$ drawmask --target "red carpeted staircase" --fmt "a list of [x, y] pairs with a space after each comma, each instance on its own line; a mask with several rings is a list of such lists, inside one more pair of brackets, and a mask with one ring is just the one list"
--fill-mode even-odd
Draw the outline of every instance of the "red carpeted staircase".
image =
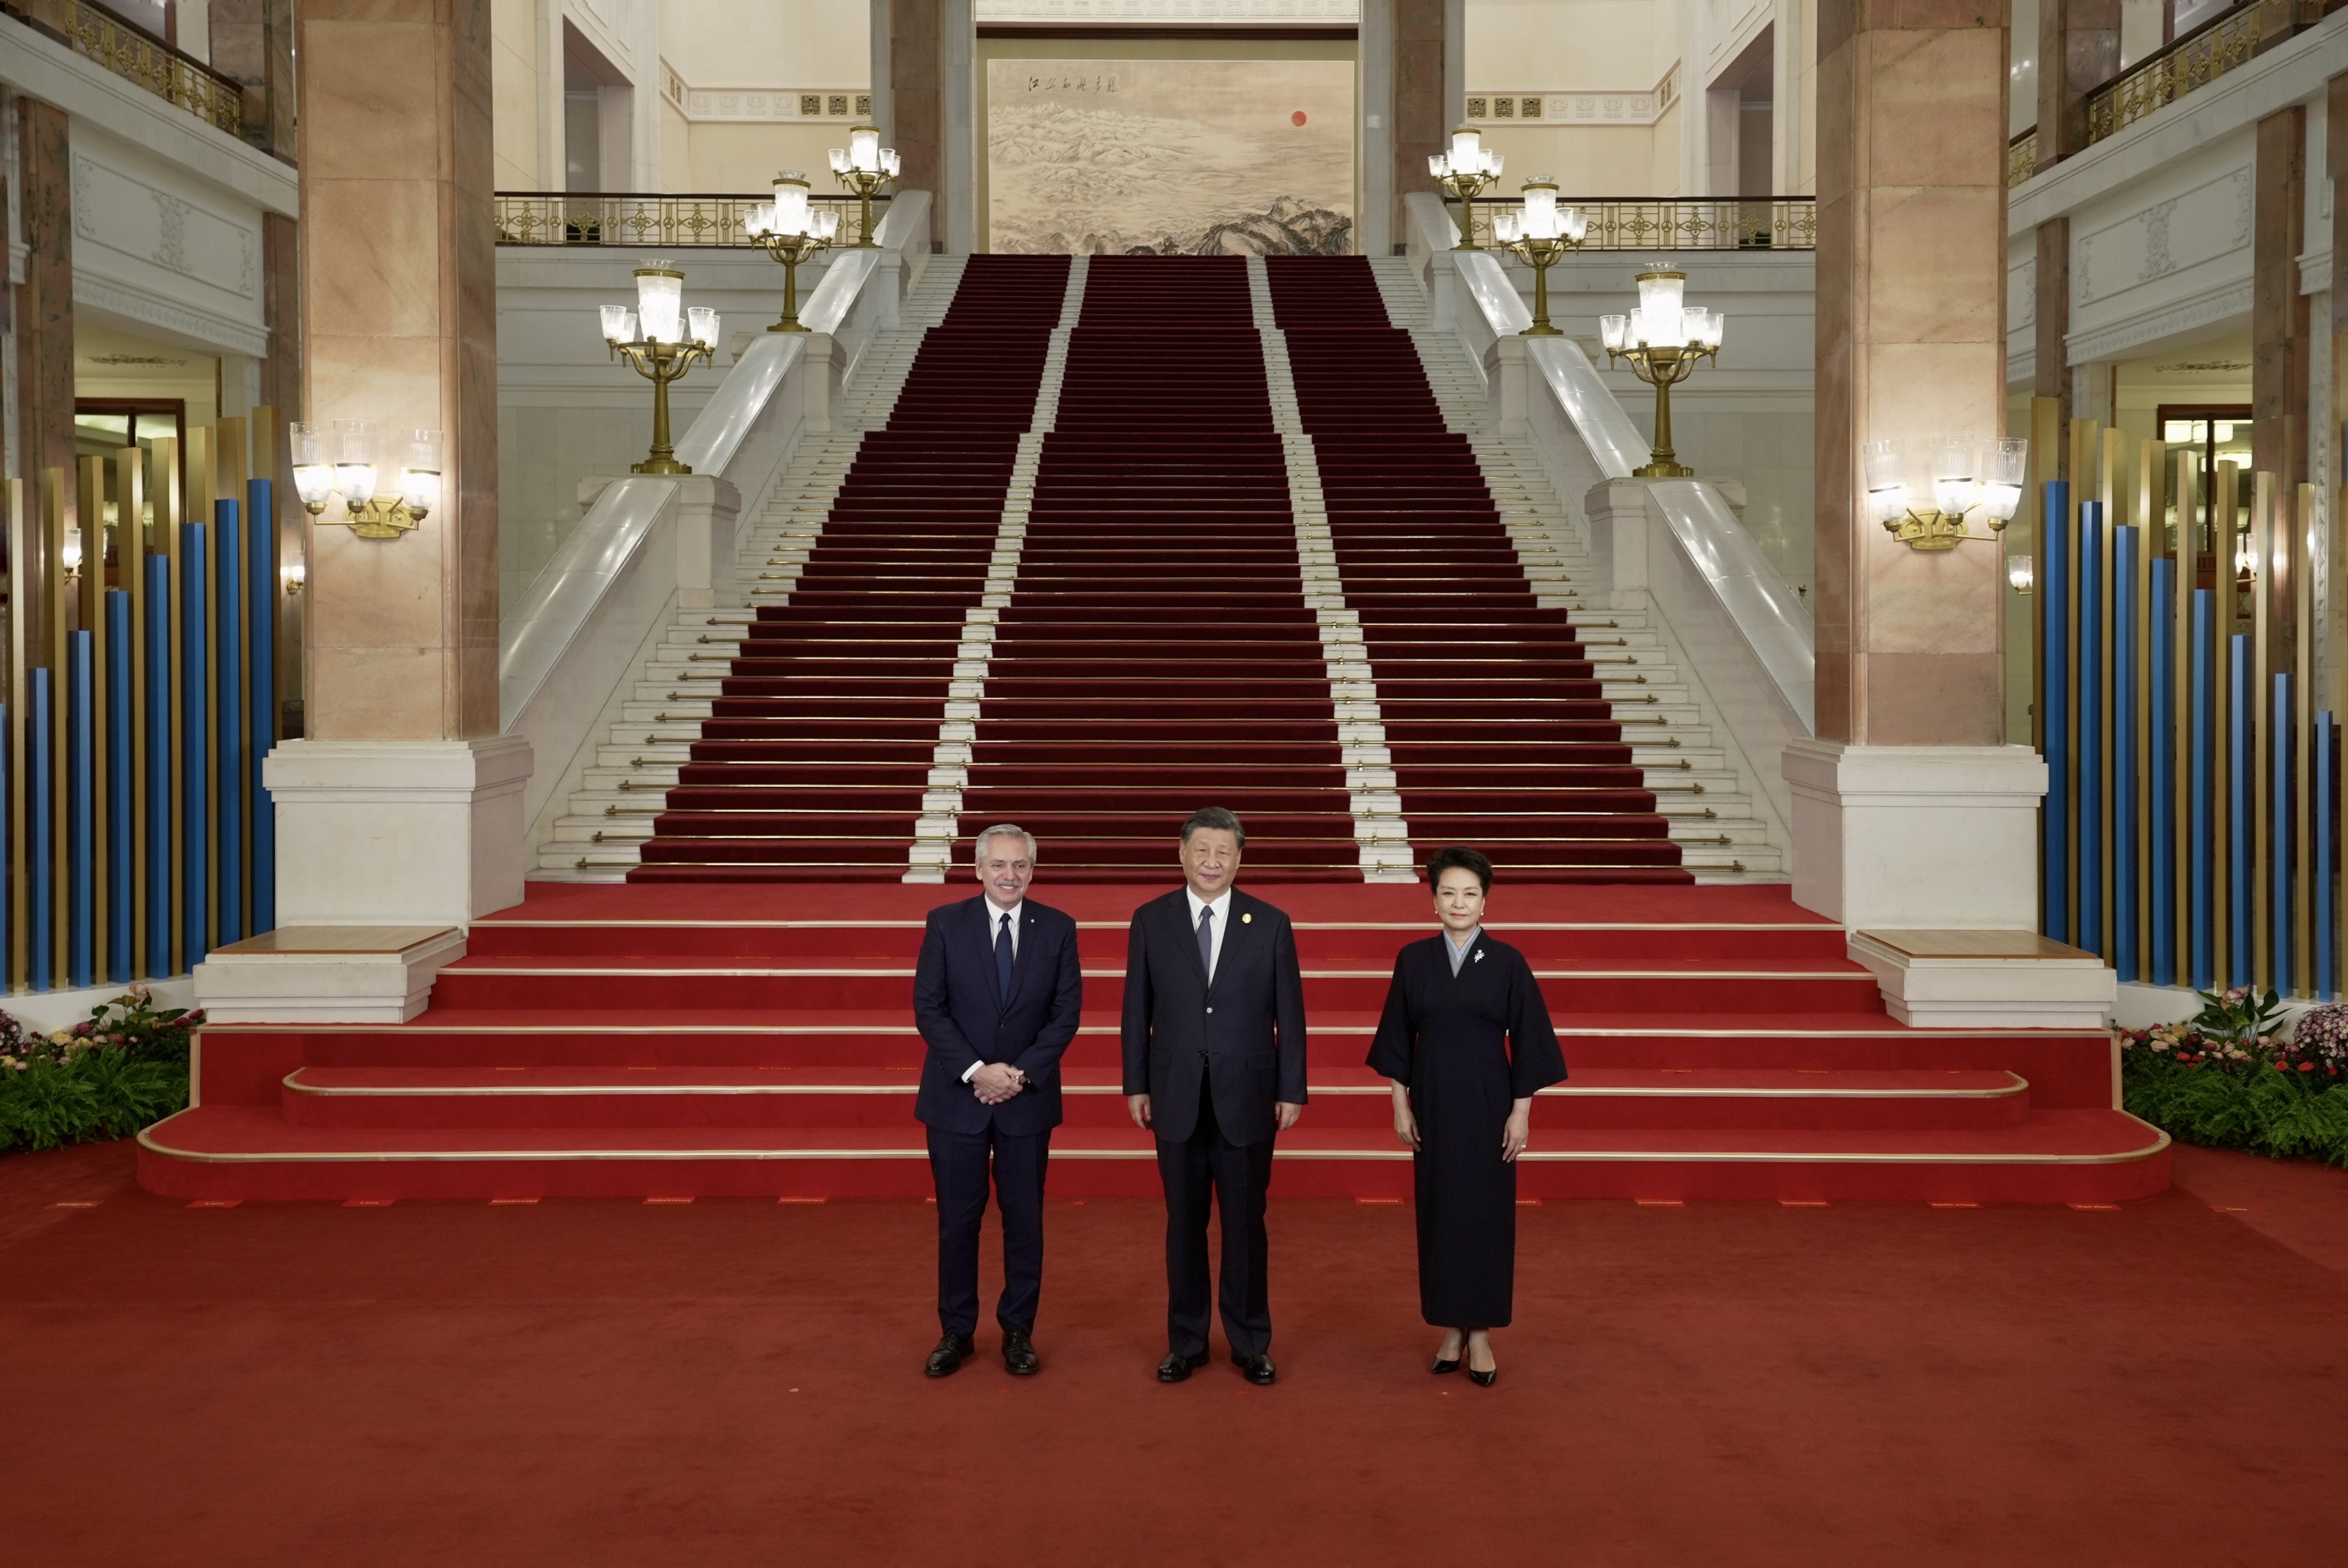
[[969, 864], [969, 835], [993, 823], [1015, 822], [1040, 836], [1055, 877], [1134, 881], [1173, 864], [1175, 825], [1196, 806], [1220, 804], [1243, 815], [1251, 873], [1292, 879], [1362, 876], [1331, 693], [1314, 616], [1304, 603], [1282, 448], [1272, 425], [1262, 354], [1241, 258], [1092, 258], [1052, 432], [1045, 437], [1015, 588], [997, 626], [958, 824], [957, 866]]
[[[946, 887], [899, 885], [944, 717], [963, 631], [997, 615], [956, 826], [1018, 820], [1045, 840], [1035, 896], [1078, 917], [1087, 989], [1051, 1173], [1056, 1197], [1155, 1193], [1153, 1145], [1125, 1116], [1116, 1039], [1126, 924], [1138, 902], [1175, 886], [1173, 825], [1207, 800], [1241, 809], [1251, 827], [1242, 881], [1296, 918], [1312, 1033], [1311, 1107], [1278, 1146], [1274, 1194], [1395, 1199], [1410, 1192], [1410, 1156], [1392, 1136], [1387, 1088], [1361, 1064], [1398, 946], [1431, 930], [1425, 886], [1362, 883], [1334, 709], [1241, 261], [1095, 258], [1054, 411], [1044, 368], [1066, 262], [977, 258], [887, 429], [870, 439], [788, 609], [765, 612], [630, 886], [533, 883], [526, 904], [480, 922], [409, 1026], [208, 1026], [199, 1036], [196, 1106], [141, 1135], [141, 1181], [189, 1200], [924, 1195], [930, 1180], [911, 1101], [924, 1050], [911, 1020], [911, 978], [926, 910], [974, 891], [963, 861]], [[1839, 927], [1793, 906], [1784, 886], [1653, 886], [1680, 875], [1570, 620], [1534, 603], [1471, 461], [1432, 414], [1406, 340], [1370, 323], [1360, 268], [1275, 261], [1272, 274], [1351, 606], [1360, 613], [1413, 836], [1486, 845], [1504, 867], [1491, 905], [1496, 933], [1528, 951], [1564, 1038], [1573, 1079], [1539, 1101], [1525, 1197], [2111, 1202], [2167, 1185], [2166, 1138], [2115, 1109], [2112, 1049], [2101, 1031], [1908, 1030], [1890, 1019]], [[1013, 592], [981, 606], [1021, 433], [1037, 407], [1050, 413]]]
[[760, 609], [630, 881], [898, 880], [904, 875], [966, 616], [982, 595], [1020, 436], [1029, 428], [1048, 342], [1067, 284], [1067, 257], [972, 257], [944, 322], [927, 334], [887, 426], [867, 436], [787, 604]]
[[1450, 843], [1480, 848], [1514, 880], [1691, 882], [1599, 679], [1597, 662], [1567, 610], [1539, 606], [1466, 437], [1447, 430], [1408, 334], [1391, 327], [1367, 261], [1358, 258], [1271, 257], [1266, 267], [1303, 424], [1313, 441], [1348, 608], [1359, 613], [1406, 823], [1419, 858]]

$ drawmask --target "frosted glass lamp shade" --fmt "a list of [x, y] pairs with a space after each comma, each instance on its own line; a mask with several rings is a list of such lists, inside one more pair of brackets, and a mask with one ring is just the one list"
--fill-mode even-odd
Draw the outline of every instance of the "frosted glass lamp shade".
[[1440, 153], [1428, 155], [1428, 164], [1430, 175], [1439, 179], [1447, 176], [1448, 170], [1446, 156]]
[[1495, 216], [1495, 237], [1502, 245], [1512, 245], [1528, 237], [1524, 219], [1519, 213], [1512, 210], [1503, 210]]
[[1472, 173], [1479, 170], [1482, 165], [1480, 134], [1476, 128], [1464, 127], [1453, 132], [1447, 173], [1456, 174]]
[[901, 157], [896, 149], [885, 148], [880, 150], [880, 171], [885, 177], [893, 179], [900, 176], [901, 166]]
[[847, 149], [834, 148], [828, 150], [828, 159], [830, 169], [836, 174], [844, 174], [850, 169], [849, 154]]
[[1493, 150], [1486, 150], [1481, 155], [1480, 172], [1488, 178], [1497, 178], [1502, 173], [1505, 163], [1505, 154]]
[[445, 445], [443, 431], [418, 428], [410, 433], [401, 475], [402, 499], [412, 516], [420, 521], [437, 508], [440, 501]]
[[1583, 241], [1587, 232], [1588, 217], [1585, 210], [1577, 207], [1566, 206], [1559, 209], [1560, 233], [1561, 237], [1578, 245]]
[[607, 342], [617, 343], [633, 342], [635, 333], [635, 312], [623, 305], [604, 305], [600, 312], [602, 333]]
[[720, 322], [719, 313], [712, 307], [697, 306], [689, 308], [688, 315], [693, 341], [705, 347], [714, 347], [717, 340]]
[[773, 232], [788, 237], [808, 234], [809, 186], [802, 171], [788, 169], [778, 174], [773, 184]]
[[859, 172], [874, 173], [880, 170], [880, 132], [876, 127], [859, 126], [851, 128], [850, 135], [849, 159], [851, 167]]
[[1629, 317], [1625, 313], [1603, 314], [1600, 318], [1601, 345], [1610, 352], [1618, 352], [1630, 346], [1629, 334]]
[[661, 264], [637, 269], [633, 273], [638, 288], [638, 314], [645, 340], [662, 343], [679, 342], [683, 334], [682, 273]]
[[1991, 451], [1987, 475], [1982, 485], [1982, 505], [1986, 515], [1995, 522], [2009, 522], [2018, 510], [2027, 470], [2029, 441], [2027, 437], [2003, 437], [1995, 442]]
[[1907, 457], [1904, 443], [1895, 438], [1869, 442], [1860, 448], [1869, 504], [1879, 522], [1894, 522], [1908, 511]]
[[753, 237], [761, 237], [775, 231], [775, 203], [762, 202], [754, 205], [746, 214], [744, 220], [745, 231]]
[[1961, 436], [1945, 436], [1934, 441], [1930, 450], [1931, 476], [1935, 507], [1945, 516], [1960, 516], [1971, 509], [1978, 497], [1974, 442]]
[[837, 209], [829, 207], [813, 211], [812, 218], [815, 226], [813, 231], [817, 238], [829, 241], [836, 237], [841, 215]]
[[1522, 239], [1545, 241], [1558, 239], [1560, 233], [1556, 186], [1543, 179], [1526, 180], [1522, 191], [1523, 205], [1520, 227]]
[[354, 419], [335, 421], [335, 488], [342, 493], [346, 507], [355, 511], [365, 507], [376, 496], [376, 476], [374, 428], [366, 422]]
[[1681, 348], [1688, 342], [1683, 302], [1685, 274], [1661, 269], [1637, 275], [1640, 302], [1634, 332], [1639, 343], [1656, 348]]
[[324, 433], [314, 423], [294, 422], [288, 425], [289, 458], [296, 490], [305, 508], [322, 508], [333, 487], [333, 469]]

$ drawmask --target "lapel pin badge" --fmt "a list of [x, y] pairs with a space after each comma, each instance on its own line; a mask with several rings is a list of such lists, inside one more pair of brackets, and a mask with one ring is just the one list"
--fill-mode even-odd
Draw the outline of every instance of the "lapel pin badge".
[[1251, 924], [1252, 918], [1251, 912], [1242, 912], [1241, 915], [1241, 920], [1242, 924]]

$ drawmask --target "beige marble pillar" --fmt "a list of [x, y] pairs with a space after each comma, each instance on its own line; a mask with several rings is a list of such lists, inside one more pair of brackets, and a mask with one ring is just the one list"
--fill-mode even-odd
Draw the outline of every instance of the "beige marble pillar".
[[888, 58], [893, 143], [901, 162], [899, 188], [938, 192], [932, 208], [933, 238], [940, 237], [937, 217], [943, 203], [944, 158], [939, 0], [874, 0], [888, 6], [891, 17]]
[[[300, 14], [301, 349], [306, 416], [324, 426], [341, 417], [373, 420], [389, 436], [417, 427], [446, 433], [441, 502], [419, 528], [393, 540], [363, 539], [326, 517], [309, 534], [307, 734], [272, 756], [268, 779], [281, 810], [281, 917], [286, 924], [458, 922], [519, 898], [521, 856], [519, 790], [530, 765], [528, 746], [499, 735], [496, 339], [489, 0], [309, 0]], [[397, 445], [379, 452], [386, 484], [396, 483]]]
[[1444, 150], [1462, 107], [1446, 104], [1446, 6], [1443, 0], [1392, 0], [1391, 33], [1393, 110], [1390, 233], [1398, 238], [1409, 234], [1402, 202], [1409, 192], [1434, 190], [1426, 167], [1429, 156]]
[[1786, 767], [1795, 797], [1796, 898], [1859, 926], [2028, 927], [2035, 905], [2033, 814], [2045, 774], [2033, 752], [2003, 745], [2003, 549], [1991, 542], [1926, 554], [1899, 543], [1864, 511], [1860, 446], [1870, 439], [1962, 433], [1984, 441], [2002, 433], [2004, 364], [2006, 36], [2003, 6], [1984, 12], [1970, 0], [1831, 0], [1819, 12], [1819, 238], [1817, 257], [1817, 740], [1789, 748]]
[[[15, 472], [26, 481], [27, 505], [38, 508], [44, 473], [61, 469], [69, 525], [74, 527], [77, 473], [74, 420], [75, 379], [71, 204], [67, 114], [42, 101], [21, 97], [16, 103], [21, 231], [26, 249], [23, 282], [14, 288], [12, 318], [17, 364]], [[41, 621], [44, 599], [29, 594], [28, 647], [47, 647], [48, 629]], [[36, 560], [26, 564], [25, 581], [46, 581], [49, 564]]]
[[2293, 104], [2258, 121], [2254, 167], [2252, 339], [2253, 466], [2258, 471], [2275, 474], [2285, 495], [2306, 479], [2309, 299], [2302, 291], [2299, 258], [2305, 248], [2306, 171], [2306, 109]]
[[2041, 170], [2086, 147], [2085, 108], [2086, 96], [2118, 74], [2121, 53], [2122, 0], [2041, 0], [2039, 15], [2037, 166]]

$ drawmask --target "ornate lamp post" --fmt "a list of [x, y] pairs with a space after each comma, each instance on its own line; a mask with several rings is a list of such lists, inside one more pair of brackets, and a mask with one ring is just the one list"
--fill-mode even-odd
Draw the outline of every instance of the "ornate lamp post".
[[863, 124], [850, 128], [849, 148], [829, 149], [829, 158], [832, 172], [841, 184], [860, 199], [860, 223], [857, 247], [874, 247], [871, 203], [873, 196], [900, 174], [901, 162], [896, 149], [880, 147], [880, 128]]
[[1480, 249], [1474, 241], [1473, 203], [1476, 195], [1500, 177], [1505, 155], [1482, 148], [1479, 130], [1465, 125], [1454, 131], [1449, 151], [1428, 156], [1430, 173], [1441, 187], [1461, 204], [1460, 239], [1454, 250], [1469, 251]]
[[745, 220], [746, 230], [786, 271], [786, 296], [781, 318], [767, 330], [773, 332], [804, 332], [808, 330], [797, 318], [796, 266], [814, 253], [830, 244], [838, 230], [839, 213], [831, 209], [818, 210], [810, 207], [808, 181], [800, 170], [780, 170], [774, 181], [774, 200], [754, 207]]
[[1495, 237], [1501, 246], [1524, 261], [1534, 270], [1536, 283], [1533, 323], [1521, 335], [1560, 335], [1549, 320], [1546, 303], [1546, 271], [1570, 250], [1580, 248], [1586, 233], [1587, 217], [1579, 208], [1559, 206], [1557, 186], [1550, 176], [1537, 176], [1523, 184], [1523, 211], [1501, 211], [1495, 218]]
[[631, 466], [633, 474], [691, 474], [692, 469], [675, 459], [670, 434], [668, 387], [696, 363], [712, 357], [719, 331], [718, 313], [709, 307], [685, 308], [682, 303], [682, 272], [659, 262], [634, 271], [639, 297], [637, 307], [604, 305], [600, 312], [608, 349], [613, 357], [623, 357], [654, 386], [653, 448], [645, 460]]
[[1638, 378], [1656, 389], [1654, 436], [1649, 463], [1632, 470], [1637, 477], [1693, 477], [1695, 470], [1678, 464], [1672, 444], [1669, 388], [1691, 376], [1699, 360], [1716, 356], [1725, 323], [1723, 313], [1683, 304], [1685, 273], [1664, 267], [1637, 274], [1641, 303], [1634, 313], [1601, 316], [1601, 334], [1611, 364], [1625, 359]]

